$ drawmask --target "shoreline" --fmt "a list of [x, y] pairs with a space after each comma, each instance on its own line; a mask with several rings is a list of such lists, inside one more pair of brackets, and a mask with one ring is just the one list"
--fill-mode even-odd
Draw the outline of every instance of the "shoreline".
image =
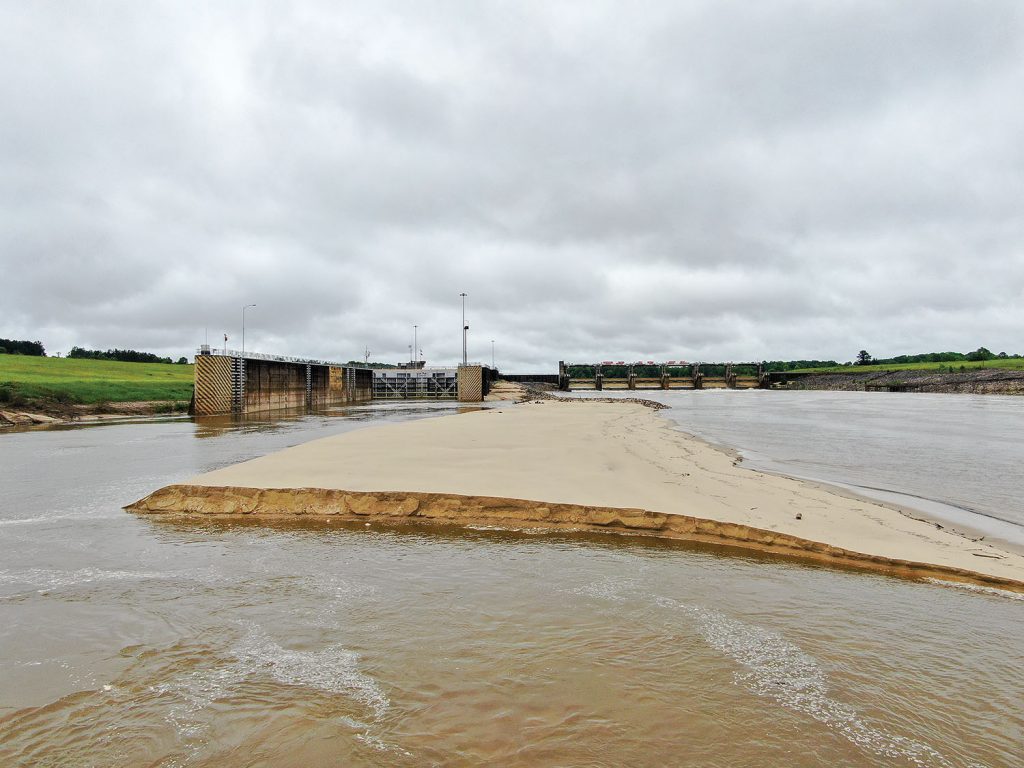
[[14, 431], [18, 428], [61, 426], [173, 416], [188, 416], [188, 403], [183, 401], [126, 401], [94, 405], [72, 404], [57, 404], [38, 402], [0, 408], [0, 431]]
[[[955, 518], [962, 516], [975, 516], [992, 523], [994, 527], [1007, 526], [1024, 532], [1024, 528], [1014, 523], [965, 508], [915, 495], [877, 488], [869, 488], [840, 482], [783, 473], [774, 470], [757, 468], [756, 471], [787, 478], [829, 491], [837, 495], [889, 508], [912, 520], [916, 520], [940, 527], [971, 542], [986, 542], [1011, 552], [1024, 556], [1024, 544], [1004, 538], [996, 531]], [[951, 510], [953, 514], [945, 515], [927, 511], [929, 507]]]
[[[768, 466], [761, 464], [764, 460], [739, 448], [687, 430], [677, 423], [671, 423], [674, 430], [731, 457], [741, 466], [751, 471], [799, 482], [855, 500], [886, 507], [907, 517], [943, 528], [972, 542], [985, 541], [1017, 554], [1024, 555], [1024, 526], [996, 516], [939, 500], [904, 492], [858, 485], [836, 480], [792, 473], [768, 460]], [[580, 400], [596, 402], [620, 402], [653, 403], [657, 409], [672, 408], [666, 404], [639, 398], [612, 398], [604, 397], [552, 395], [548, 394], [548, 398], [563, 402], [574, 402]], [[1010, 539], [1004, 534], [1008, 531], [1017, 535]]]
[[805, 560], [864, 568], [914, 578], [943, 578], [1024, 592], [1024, 556], [975, 541], [890, 506], [845, 494], [840, 489], [744, 468], [739, 461], [637, 404], [543, 400], [502, 408], [379, 427], [321, 439], [168, 486], [125, 508], [132, 512], [178, 518], [185, 516], [271, 518], [297, 516], [389, 522], [580, 529], [694, 540], [796, 556]]
[[802, 562], [867, 571], [916, 580], [940, 580], [999, 589], [1024, 594], [1023, 581], [966, 569], [857, 552], [821, 542], [743, 525], [679, 514], [659, 513], [638, 509], [542, 502], [535, 500], [404, 491], [355, 492], [338, 489], [310, 488], [271, 489], [183, 484], [167, 486], [124, 508], [133, 513], [164, 516], [168, 521], [180, 522], [198, 517], [205, 520], [228, 521], [241, 518], [273, 521], [307, 519], [401, 525], [453, 526], [464, 529], [476, 527], [513, 531], [532, 530], [556, 533], [588, 532], [702, 543], [791, 558]]

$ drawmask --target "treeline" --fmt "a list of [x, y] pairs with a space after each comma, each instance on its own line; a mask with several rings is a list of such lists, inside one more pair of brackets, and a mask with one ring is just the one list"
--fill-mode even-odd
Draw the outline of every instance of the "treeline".
[[384, 369], [392, 369], [400, 367], [395, 364], [350, 360], [344, 365], [361, 368]]
[[864, 350], [859, 351], [855, 365], [888, 365], [922, 363], [974, 362], [1001, 359], [1021, 359], [1021, 354], [1009, 354], [1005, 352], [995, 353], [984, 347], [980, 347], [976, 350], [968, 353], [950, 352], [937, 352], [912, 355], [901, 355], [890, 358], [875, 358]]
[[46, 356], [45, 350], [43, 344], [38, 341], [29, 341], [5, 339], [0, 338], [0, 354], [17, 354], [31, 356]]
[[787, 371], [807, 368], [830, 367], [835, 367], [839, 365], [836, 361], [832, 360], [823, 361], [821, 360], [795, 360], [791, 361], [767, 361], [763, 363], [764, 369], [768, 371]]
[[[169, 357], [161, 357], [151, 353], [125, 349], [110, 349], [105, 351], [95, 350], [90, 350], [74, 346], [66, 357], [80, 359], [111, 360], [125, 362], [156, 363], [163, 363], [170, 364], [175, 362]], [[188, 358], [182, 357], [177, 360], [177, 364], [186, 364]]]

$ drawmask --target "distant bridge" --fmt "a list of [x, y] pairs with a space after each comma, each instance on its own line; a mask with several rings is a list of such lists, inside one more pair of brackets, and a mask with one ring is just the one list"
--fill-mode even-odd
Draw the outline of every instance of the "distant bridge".
[[772, 378], [761, 363], [723, 364], [705, 364], [697, 362], [677, 361], [658, 362], [652, 361], [607, 361], [592, 363], [567, 363], [559, 361], [558, 384], [560, 390], [581, 389], [605, 390], [616, 389], [634, 390], [653, 389], [665, 390], [674, 389], [685, 389], [726, 388], [735, 389], [768, 388]]

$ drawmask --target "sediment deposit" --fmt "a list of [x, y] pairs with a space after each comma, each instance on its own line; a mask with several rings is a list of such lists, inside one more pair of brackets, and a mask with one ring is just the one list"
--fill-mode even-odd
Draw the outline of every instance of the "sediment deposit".
[[538, 402], [361, 430], [306, 443], [281, 452], [211, 472], [158, 491], [128, 508], [135, 512], [163, 515], [262, 516], [270, 518], [299, 515], [390, 522], [594, 530], [711, 542], [792, 555], [820, 562], [887, 570], [902, 575], [937, 576], [1024, 590], [1024, 556], [967, 538], [896, 509], [800, 481], [738, 467], [733, 457], [677, 430], [651, 410], [637, 404]]

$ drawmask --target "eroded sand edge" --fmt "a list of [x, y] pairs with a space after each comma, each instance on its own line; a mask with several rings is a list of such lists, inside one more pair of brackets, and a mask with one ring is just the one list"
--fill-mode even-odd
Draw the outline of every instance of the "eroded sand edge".
[[649, 409], [634, 404], [542, 402], [370, 428], [313, 441], [171, 485], [127, 507], [134, 512], [168, 515], [291, 517], [299, 515], [389, 522], [594, 530], [710, 542], [917, 577], [939, 577], [1024, 591], [1024, 556], [969, 539], [886, 506], [832, 492], [825, 487], [738, 467], [733, 457], [675, 429]]

